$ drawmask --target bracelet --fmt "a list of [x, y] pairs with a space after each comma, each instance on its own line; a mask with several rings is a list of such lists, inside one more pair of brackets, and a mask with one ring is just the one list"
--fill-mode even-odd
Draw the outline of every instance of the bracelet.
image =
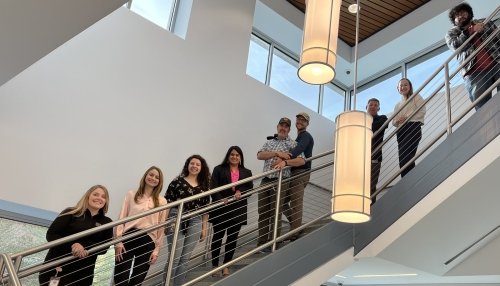
[[285, 166], [288, 166], [287, 160], [284, 160], [285, 164]]

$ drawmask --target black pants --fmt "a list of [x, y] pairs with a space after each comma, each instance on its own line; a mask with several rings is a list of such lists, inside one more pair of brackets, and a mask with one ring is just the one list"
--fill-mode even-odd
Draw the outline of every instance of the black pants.
[[[57, 273], [60, 278], [59, 285], [86, 285], [90, 286], [93, 282], [95, 262], [96, 262], [97, 256], [96, 254], [83, 258], [73, 260], [62, 266], [62, 272]], [[44, 286], [49, 285], [50, 278], [56, 275], [55, 269], [51, 269], [39, 274], [39, 284]]]
[[[419, 143], [422, 137], [421, 126], [422, 124], [419, 122], [406, 122], [397, 132], [397, 137], [399, 156], [399, 164], [401, 168], [414, 157], [417, 151]], [[415, 167], [415, 162], [412, 162], [408, 167], [401, 171], [401, 176], [403, 177]]]
[[237, 239], [242, 225], [238, 224], [227, 228], [220, 224], [214, 224], [213, 227], [214, 232], [211, 245], [212, 265], [213, 267], [217, 267], [219, 264], [219, 257], [221, 249], [223, 236], [227, 233], [227, 237], [225, 245], [225, 253], [223, 263], [227, 263], [231, 261], [233, 257], [237, 243]]
[[[150, 266], [149, 261], [151, 254], [155, 248], [155, 244], [149, 235], [145, 234], [124, 241], [125, 252], [122, 254], [123, 260], [116, 263], [114, 271], [114, 281], [116, 286], [131, 285], [141, 285], [146, 276]], [[124, 233], [129, 235], [130, 233], [139, 230], [137, 229], [131, 229]], [[132, 269], [132, 261], [134, 265]]]
[[380, 173], [381, 166], [381, 162], [380, 162], [376, 160], [372, 160], [371, 167], [371, 179], [370, 186], [371, 204], [374, 204], [376, 201], [376, 196], [374, 196]]

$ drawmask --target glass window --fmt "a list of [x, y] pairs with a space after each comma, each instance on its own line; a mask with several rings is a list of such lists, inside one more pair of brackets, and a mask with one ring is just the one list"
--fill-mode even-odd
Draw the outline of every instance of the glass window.
[[325, 84], [324, 87], [323, 96], [323, 100], [321, 114], [325, 117], [333, 121], [334, 121], [337, 115], [344, 111], [345, 91], [336, 86], [332, 84]]
[[248, 56], [247, 63], [247, 68], [246, 73], [250, 76], [264, 83], [266, 82], [266, 78], [268, 59], [270, 45], [266, 42], [252, 34], [251, 37]]
[[270, 86], [275, 89], [294, 100], [304, 105], [314, 111], [318, 113], [319, 85], [313, 85], [307, 84], [300, 80], [297, 74], [298, 62], [277, 49], [273, 49], [272, 64], [270, 79]]
[[159, 26], [165, 29], [169, 29], [169, 24], [172, 13], [173, 5], [175, 0], [132, 0], [130, 10], [138, 14]]
[[[407, 64], [407, 76], [412, 82], [414, 91], [418, 90], [426, 80], [428, 80], [435, 71], [451, 56], [452, 52], [445, 46], [443, 46]], [[444, 81], [444, 68], [421, 90], [420, 94], [425, 98], [431, 95]], [[457, 68], [456, 60], [455, 59], [450, 62], [450, 71], [454, 71], [453, 67]], [[452, 79], [451, 86], [454, 86], [461, 83], [453, 80]]]
[[374, 80], [369, 83], [364, 85], [359, 88], [356, 100], [356, 110], [366, 110], [366, 104], [370, 98], [377, 98], [380, 102], [380, 114], [384, 114], [386, 115], [393, 112], [395, 104], [400, 101], [400, 96], [397, 90], [397, 83], [402, 77], [400, 69], [396, 69], [375, 80]]

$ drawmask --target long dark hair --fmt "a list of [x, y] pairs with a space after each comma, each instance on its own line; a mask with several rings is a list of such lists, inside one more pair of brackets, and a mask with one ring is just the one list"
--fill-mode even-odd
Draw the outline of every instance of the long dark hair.
[[244, 158], [242, 150], [239, 146], [230, 146], [221, 164], [221, 166], [229, 166], [230, 163], [229, 162], [230, 153], [234, 150], [240, 155], [240, 165], [242, 168], [246, 168], [244, 166]]
[[184, 166], [182, 170], [181, 175], [182, 177], [186, 177], [190, 174], [188, 168], [189, 164], [192, 159], [198, 159], [201, 163], [201, 169], [198, 175], [197, 176], [197, 181], [199, 186], [204, 190], [208, 190], [210, 187], [210, 179], [211, 175], [210, 172], [209, 167], [205, 159], [201, 156], [197, 154], [193, 155], [192, 155], [186, 159]]

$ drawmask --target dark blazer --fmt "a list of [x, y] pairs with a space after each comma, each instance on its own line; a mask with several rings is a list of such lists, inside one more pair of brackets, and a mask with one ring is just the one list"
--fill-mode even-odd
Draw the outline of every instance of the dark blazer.
[[[229, 203], [228, 204], [213, 210], [209, 214], [209, 221], [214, 224], [222, 224], [226, 227], [233, 226], [238, 224], [242, 225], [247, 224], [247, 198], [243, 198]], [[230, 169], [228, 165], [217, 165], [212, 172], [211, 189], [231, 183]], [[217, 202], [225, 198], [229, 198], [235, 195], [231, 187], [211, 195], [212, 202]], [[253, 181], [236, 186], [236, 190], [240, 191], [242, 195], [253, 188]], [[239, 180], [251, 177], [253, 173], [248, 169], [240, 167], [239, 172]]]

